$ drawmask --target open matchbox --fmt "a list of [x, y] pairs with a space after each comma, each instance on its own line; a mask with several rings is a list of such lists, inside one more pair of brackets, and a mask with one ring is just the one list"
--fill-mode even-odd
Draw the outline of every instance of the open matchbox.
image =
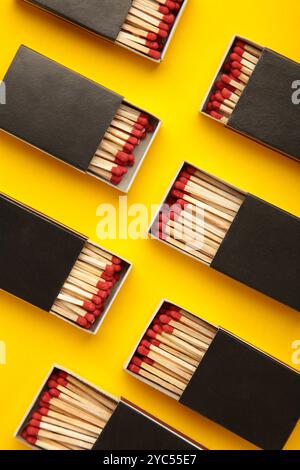
[[[163, 300], [144, 331], [125, 366], [125, 370], [134, 377], [175, 399], [180, 403], [203, 415], [263, 449], [268, 450], [278, 450], [283, 448], [300, 417], [300, 376], [298, 372], [220, 327], [215, 326], [172, 304], [168, 300]], [[185, 385], [176, 396], [174, 387], [169, 389], [171, 381], [176, 375], [177, 362], [187, 354], [186, 360], [195, 365]], [[201, 341], [200, 359], [192, 362], [193, 352], [198, 340], [186, 336], [192, 332], [190, 325], [195, 321], [197, 326], [202, 333], [207, 334], [205, 346]], [[152, 342], [147, 352], [148, 361], [139, 367], [131, 368], [133, 357], [138, 355], [143, 361], [147, 361], [144, 350], [139, 347], [146, 342], [144, 338]], [[156, 326], [167, 322], [161, 314], [163, 311], [165, 315], [175, 314], [182, 319], [171, 322], [168, 318], [169, 326], [174, 325], [173, 331]], [[166, 377], [160, 371], [166, 371], [171, 357], [172, 364], [168, 384], [156, 377]], [[187, 369], [180, 367], [179, 377], [182, 381]], [[156, 330], [158, 334], [149, 334], [149, 327]], [[144, 373], [147, 369], [156, 375]]]
[[123, 97], [34, 51], [22, 45], [18, 50], [4, 78], [6, 89], [6, 104], [0, 107], [0, 129], [85, 173], [93, 176], [125, 193], [129, 190], [161, 124], [159, 119], [124, 100]]
[[[89, 240], [85, 236], [74, 231], [1, 193], [0, 196], [0, 267], [0, 289], [5, 291], [43, 310], [49, 312], [90, 333], [96, 334], [131, 269], [130, 263], [115, 256]], [[115, 260], [119, 265], [114, 265]]]
[[[300, 160], [300, 138], [298, 128], [300, 117], [300, 106], [292, 102], [292, 95], [295, 91], [293, 84], [300, 74], [300, 64], [285, 57], [271, 50], [239, 36], [234, 36], [231, 42], [225, 56], [200, 109], [201, 113], [213, 119], [229, 128], [284, 154], [298, 161]], [[221, 112], [215, 106], [211, 106], [211, 97], [216, 93], [222, 94], [222, 77], [225, 73], [238, 83], [240, 90], [229, 84], [224, 84], [226, 92], [221, 99], [224, 106]], [[236, 45], [242, 46], [243, 50], [235, 49]], [[233, 92], [232, 98], [228, 92]], [[238, 52], [238, 58], [234, 51]], [[230, 109], [226, 109], [227, 105]]]
[[[125, 41], [119, 36], [124, 32], [131, 34], [136, 28], [140, 28], [140, 22], [146, 18], [142, 15], [147, 15], [147, 21], [153, 14], [149, 8], [149, 3], [155, 3], [158, 7], [162, 8], [162, 2], [154, 2], [147, 0], [142, 0], [138, 6], [136, 0], [47, 0], [25, 0], [25, 1], [50, 13], [68, 22], [70, 22], [108, 41], [130, 50], [157, 63], [162, 61], [170, 44], [173, 35], [177, 27], [188, 0], [175, 1], [178, 8], [175, 10], [169, 8], [169, 13], [174, 14], [175, 18], [170, 25], [166, 37], [161, 39], [160, 55], [157, 57], [148, 53], [130, 41]], [[137, 21], [136, 17], [129, 19], [126, 16], [131, 14], [131, 8], [139, 8], [144, 7], [141, 17]], [[157, 30], [146, 21], [145, 29], [150, 28], [150, 33]], [[127, 22], [130, 28], [123, 27]], [[147, 37], [141, 34], [140, 38]], [[130, 29], [131, 25], [134, 29]]]
[[[23, 433], [29, 422], [33, 413], [39, 409], [41, 397], [47, 389], [47, 384], [53, 375], [60, 373], [67, 377], [69, 384], [73, 390], [86, 390], [90, 389], [93, 394], [99, 394], [103, 399], [112, 403], [112, 406], [100, 435], [94, 437], [94, 442], [90, 444], [90, 450], [184, 450], [188, 451], [199, 450], [206, 450], [203, 446], [193, 441], [132, 403], [123, 398], [116, 398], [92, 384], [70, 371], [58, 365], [54, 365], [51, 369], [46, 379], [26, 413], [22, 421], [15, 434], [15, 437], [25, 444], [29, 445]], [[72, 388], [72, 383], [81, 386], [81, 388]], [[40, 447], [31, 444], [32, 449], [40, 449]], [[68, 415], [76, 418], [76, 414], [72, 415]], [[69, 445], [69, 443], [61, 442], [65, 445]]]
[[[293, 215], [255, 196], [240, 190], [220, 179], [184, 161], [167, 191], [162, 204], [152, 222], [149, 231], [151, 236], [188, 255], [212, 268], [281, 302], [300, 312], [300, 219]], [[156, 228], [162, 214], [167, 206], [169, 212], [178, 207], [182, 214], [176, 214], [175, 222], [168, 219], [162, 234]], [[193, 213], [195, 208], [200, 209], [205, 221], [197, 219], [198, 215]]]

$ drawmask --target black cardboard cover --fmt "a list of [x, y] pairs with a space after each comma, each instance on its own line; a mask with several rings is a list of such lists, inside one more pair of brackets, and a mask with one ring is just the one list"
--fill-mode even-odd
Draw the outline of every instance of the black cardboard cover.
[[247, 195], [223, 242], [213, 260], [211, 267], [271, 297], [299, 311], [300, 307], [300, 219], [251, 195]]
[[223, 330], [219, 330], [216, 336], [180, 399], [181, 403], [189, 407], [260, 447], [267, 450], [282, 449], [300, 417], [300, 374]]
[[179, 436], [170, 431], [125, 403], [121, 401], [117, 406], [112, 416], [108, 422], [94, 446], [92, 450], [157, 450], [195, 450], [194, 446], [183, 439]]
[[292, 83], [300, 78], [300, 64], [293, 61], [268, 49], [265, 49], [229, 121], [228, 126], [237, 130], [296, 159], [300, 160], [300, 135], [299, 131], [300, 119], [300, 105], [293, 104], [292, 99]]
[[122, 97], [86, 78], [22, 45], [18, 51], [4, 79], [6, 86], [6, 105], [0, 106], [0, 128], [42, 150], [72, 165], [81, 170], [86, 171], [105, 133], [122, 101]]
[[61, 289], [85, 243], [85, 238], [40, 215], [5, 196], [0, 194], [0, 288], [42, 309], [49, 311]]
[[116, 39], [126, 18], [133, 0], [26, 0], [45, 9], [93, 32], [113, 41]]

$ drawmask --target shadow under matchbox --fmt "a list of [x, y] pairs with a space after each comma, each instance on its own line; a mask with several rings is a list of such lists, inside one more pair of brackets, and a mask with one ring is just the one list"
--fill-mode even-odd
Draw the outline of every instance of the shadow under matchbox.
[[121, 46], [158, 63], [162, 61], [184, 10], [187, 0], [66, 0], [24, 0], [29, 3], [55, 15], [113, 43]]
[[125, 101], [123, 97], [34, 51], [21, 45], [3, 80], [6, 87], [6, 104], [0, 107], [0, 129], [83, 172], [103, 181], [125, 193], [128, 192], [147, 153], [162, 123], [156, 117]]
[[102, 323], [108, 311], [131, 269], [131, 265], [126, 261], [105, 250], [82, 235], [64, 226], [3, 194], [0, 194], [0, 289], [5, 291], [43, 310], [51, 313], [90, 333], [96, 334]]
[[64, 368], [54, 365], [16, 432], [15, 437], [35, 449], [54, 450], [177, 450], [185, 451], [206, 450], [206, 449], [125, 399], [116, 398], [84, 380], [80, 377]]
[[183, 309], [165, 300], [160, 305], [144, 331], [138, 343], [125, 366], [125, 370], [138, 379], [173, 398], [182, 404], [201, 414], [265, 450], [279, 450], [283, 448], [300, 417], [300, 373], [227, 331], [211, 324]]
[[200, 109], [201, 113], [221, 123], [227, 127], [255, 140], [296, 160], [300, 161], [300, 137], [299, 133], [300, 111], [299, 101], [293, 98], [295, 92], [299, 94], [295, 87], [297, 79], [300, 75], [300, 64], [246, 39], [237, 36], [233, 39], [208, 93]]
[[168, 190], [162, 205], [156, 214], [149, 230], [151, 236], [194, 258], [210, 267], [283, 303], [300, 312], [300, 219], [293, 215], [229, 184], [189, 164], [184, 161]]

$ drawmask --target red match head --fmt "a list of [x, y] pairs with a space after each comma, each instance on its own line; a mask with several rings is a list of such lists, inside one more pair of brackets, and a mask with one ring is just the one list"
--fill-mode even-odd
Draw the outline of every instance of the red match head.
[[40, 421], [42, 418], [42, 414], [38, 413], [40, 412], [35, 412], [32, 414], [32, 418], [35, 420], [36, 420]]
[[[239, 56], [243, 55], [244, 54], [244, 50], [240, 47], [234, 47], [233, 51]], [[234, 60], [236, 60], [235, 58]]]
[[156, 338], [156, 334], [158, 333], [156, 333], [150, 328], [149, 328], [146, 333], [148, 337], [149, 336], [151, 338]]
[[31, 436], [37, 436], [39, 431], [39, 429], [35, 427], [31, 426], [28, 426], [27, 431], [28, 435]]
[[235, 78], [239, 78], [241, 74], [241, 73], [238, 69], [234, 69], [232, 70], [232, 74]]
[[232, 95], [232, 92], [226, 88], [222, 88], [224, 89], [221, 91], [222, 96], [227, 99], [230, 99]]
[[244, 48], [246, 44], [242, 41], [236, 41], [235, 46], [240, 48], [243, 49], [244, 49]]
[[185, 190], [185, 186], [186, 186], [183, 182], [179, 181], [176, 181], [174, 187], [180, 191], [184, 191]]
[[172, 194], [175, 198], [179, 199], [183, 199], [184, 195], [184, 193], [182, 191], [175, 189], [173, 191], [172, 189]]
[[168, 31], [169, 31], [170, 27], [170, 25], [162, 21], [161, 21], [158, 26], [161, 30]]
[[166, 0], [165, 5], [167, 7], [171, 10], [174, 10], [176, 7], [175, 2], [171, 0]]
[[139, 374], [140, 370], [140, 367], [136, 366], [135, 364], [131, 363], [129, 366], [129, 370], [134, 373], [137, 374]]
[[174, 328], [169, 325], [166, 324], [162, 326], [163, 331], [165, 331], [167, 333], [172, 334], [174, 330]]
[[224, 98], [221, 92], [217, 92], [215, 95], [217, 101], [222, 102], [224, 101]]
[[32, 419], [29, 422], [29, 426], [34, 426], [32, 427], [39, 428], [40, 426], [40, 420]]
[[150, 41], [156, 41], [157, 39], [157, 34], [150, 32], [147, 34], [147, 39]]
[[86, 318], [87, 322], [93, 324], [95, 322], [95, 318], [94, 314], [88, 313], [85, 314], [85, 320]]
[[21, 434], [21, 436], [23, 439], [27, 439], [27, 435], [28, 435], [27, 433], [27, 429], [24, 429]]
[[172, 321], [171, 317], [170, 317], [166, 315], [160, 315], [159, 318], [160, 322], [164, 324], [166, 324], [170, 323], [171, 319]]
[[52, 396], [58, 398], [60, 395], [60, 391], [55, 388], [51, 388], [50, 390], [49, 388], [49, 392], [50, 396]]
[[93, 312], [96, 308], [94, 303], [86, 301], [83, 302], [83, 307], [86, 311], [91, 312]]
[[143, 339], [140, 344], [145, 347], [149, 349], [150, 349], [151, 345], [151, 344], [148, 340], [144, 339]]
[[51, 379], [47, 382], [47, 386], [50, 388], [57, 388], [58, 384], [58, 382], [54, 381], [55, 380]]
[[92, 300], [92, 301], [96, 306], [97, 304], [97, 306], [102, 304], [102, 298], [101, 300], [100, 296], [96, 295], [93, 295]]
[[222, 104], [217, 101], [213, 101], [212, 104], [213, 108], [219, 110], [221, 106], [221, 105]]
[[237, 61], [233, 61], [232, 64], [232, 68], [235, 69], [241, 70], [243, 66], [242, 65], [241, 63]]
[[174, 310], [170, 310], [169, 312], [168, 310], [168, 314], [175, 320], [178, 321], [180, 320], [182, 316], [179, 312]]
[[62, 377], [61, 376], [58, 380], [58, 384], [65, 387], [68, 385], [68, 381]]
[[149, 339], [150, 343], [155, 346], [158, 347], [160, 346], [161, 342], [153, 338]]
[[231, 56], [230, 57], [231, 61], [234, 61], [241, 62], [242, 58], [242, 57], [235, 53], [233, 53], [229, 55]]
[[167, 38], [168, 36], [168, 32], [166, 30], [160, 29], [159, 30], [158, 35], [163, 38]]
[[79, 316], [78, 317], [76, 321], [77, 324], [82, 327], [86, 328], [87, 324], [88, 323], [86, 318]]
[[145, 356], [149, 356], [147, 355], [151, 352], [148, 349], [143, 346], [139, 346], [137, 350], [140, 355]]
[[37, 438], [32, 436], [27, 436], [26, 439], [29, 444], [34, 445], [36, 444], [37, 440]]
[[143, 362], [138, 356], [134, 356], [132, 359], [132, 363], [137, 366], [140, 367], [141, 367], [141, 366]]
[[150, 49], [148, 53], [149, 56], [157, 60], [159, 60], [161, 57], [161, 53], [157, 50]]
[[49, 409], [45, 407], [40, 407], [37, 414], [40, 414], [42, 416], [47, 416], [49, 412]]
[[[121, 166], [116, 166], [118, 167], [113, 167], [111, 171], [113, 175], [118, 176], [116, 177], [120, 177], [122, 176], [126, 173], [127, 173], [128, 170], [125, 168]], [[126, 144], [124, 145], [128, 145], [130, 144]]]
[[156, 333], [161, 334], [163, 331], [161, 326], [157, 324], [155, 324], [154, 326], [153, 324], [153, 329]]
[[221, 80], [226, 84], [230, 84], [231, 82], [231, 80], [229, 76], [225, 74], [224, 73], [221, 77]]
[[96, 287], [99, 289], [106, 291], [110, 289], [113, 285], [113, 283], [108, 281], [101, 281], [101, 280], [97, 282]]
[[59, 371], [58, 374], [60, 377], [67, 378], [68, 377], [68, 373], [64, 371]]
[[172, 14], [167, 14], [169, 15], [164, 15], [163, 20], [165, 22], [169, 24], [172, 24], [175, 20], [175, 16]]
[[48, 403], [49, 403], [49, 402], [51, 399], [52, 398], [49, 392], [45, 392], [41, 395], [43, 396], [41, 397], [43, 402]]
[[118, 185], [122, 180], [123, 176], [118, 176], [112, 175], [110, 180], [113, 184]]
[[210, 114], [212, 117], [219, 120], [223, 118], [223, 117], [224, 116], [219, 113], [215, 111], [211, 111]]

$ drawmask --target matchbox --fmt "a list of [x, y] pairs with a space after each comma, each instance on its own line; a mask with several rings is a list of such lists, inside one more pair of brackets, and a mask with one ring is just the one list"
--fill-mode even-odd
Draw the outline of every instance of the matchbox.
[[43, 9], [96, 35], [132, 51], [157, 63], [161, 62], [165, 55], [173, 35], [176, 29], [187, 2], [187, 0], [74, 0], [63, 1], [58, 0], [25, 0], [26, 2]]
[[296, 81], [300, 73], [300, 64], [277, 53], [239, 36], [235, 36], [232, 40], [208, 93], [201, 107], [200, 112], [231, 129], [251, 138], [298, 161], [300, 160], [300, 139], [297, 125], [300, 117], [299, 92]]
[[131, 104], [120, 95], [115, 93], [38, 53], [22, 45], [13, 60], [4, 78], [6, 89], [6, 104], [0, 107], [0, 129], [83, 172], [103, 181], [125, 193], [129, 190], [161, 124], [159, 119]]
[[261, 448], [267, 450], [277, 450], [282, 449], [300, 418], [300, 373], [220, 327], [215, 326], [164, 299], [147, 326], [125, 365], [125, 369], [128, 373], [169, 396], [184, 405], [212, 420]]
[[210, 267], [231, 277], [299, 311], [300, 307], [300, 292], [299, 288], [300, 270], [300, 256], [299, 252], [300, 236], [300, 219], [284, 211], [201, 170], [184, 162], [173, 180], [149, 229], [151, 236], [194, 258]]
[[54, 450], [192, 450], [205, 450], [202, 446], [183, 435], [130, 402], [123, 398], [116, 398], [61, 366], [54, 365], [29, 408], [15, 434], [16, 438], [35, 449]]
[[96, 334], [131, 269], [130, 263], [116, 256], [89, 240], [85, 236], [74, 231], [22, 204], [5, 195], [0, 193], [0, 217], [1, 221], [0, 230], [0, 288], [5, 291], [45, 311], [49, 312], [90, 333]]

